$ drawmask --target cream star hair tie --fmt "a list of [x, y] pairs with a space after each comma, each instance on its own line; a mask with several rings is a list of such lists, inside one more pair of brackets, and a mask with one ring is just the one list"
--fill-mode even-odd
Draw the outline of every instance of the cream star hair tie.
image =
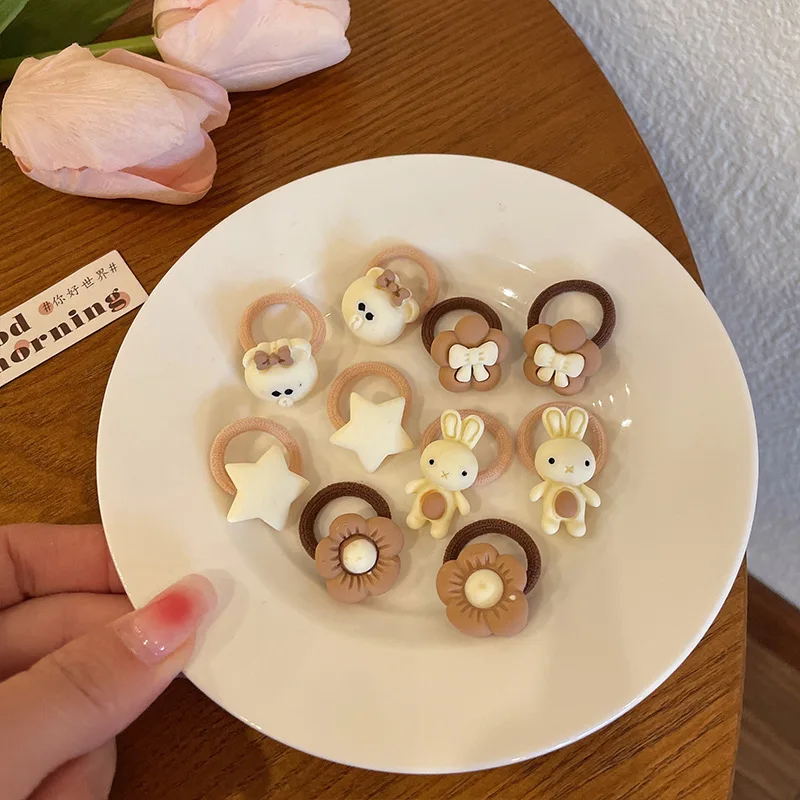
[[[376, 471], [387, 456], [407, 451], [413, 448], [413, 443], [403, 427], [411, 404], [411, 388], [404, 376], [396, 369], [382, 362], [362, 362], [345, 369], [334, 379], [328, 395], [327, 408], [329, 418], [336, 430], [329, 440], [335, 445], [355, 452], [365, 470], [370, 473]], [[342, 416], [340, 408], [342, 391], [355, 380], [371, 375], [382, 376], [392, 381], [399, 391], [399, 396], [380, 403], [374, 403], [355, 392], [351, 392], [349, 401], [350, 413], [349, 421]]]
[[[275, 422], [261, 417], [250, 417], [241, 419], [225, 427], [214, 440], [210, 454], [210, 466], [213, 478], [221, 489], [234, 497], [227, 516], [228, 522], [238, 522], [253, 519], [260, 519], [279, 532], [285, 527], [291, 505], [310, 484], [302, 475], [302, 456], [297, 442], [287, 429]], [[254, 463], [225, 463], [225, 452], [230, 442], [238, 435], [253, 431], [263, 432], [272, 436], [287, 450], [288, 463], [280, 446], [273, 445]]]

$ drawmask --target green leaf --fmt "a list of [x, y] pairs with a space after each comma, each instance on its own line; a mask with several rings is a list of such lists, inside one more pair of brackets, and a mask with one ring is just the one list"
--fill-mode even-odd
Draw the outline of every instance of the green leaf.
[[28, 0], [0, 0], [0, 33], [6, 29], [9, 25], [18, 15], [28, 2]]
[[[0, 36], [0, 57], [5, 58], [62, 49], [73, 43], [86, 44], [92, 41], [110, 26], [129, 6], [131, 0], [28, 0]], [[4, 9], [6, 4], [13, 5], [16, 0], [0, 0], [0, 9]]]

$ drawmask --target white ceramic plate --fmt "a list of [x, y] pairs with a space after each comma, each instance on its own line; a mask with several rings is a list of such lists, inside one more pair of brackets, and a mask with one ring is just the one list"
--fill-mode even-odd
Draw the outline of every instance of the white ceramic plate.
[[[577, 740], [624, 713], [664, 681], [699, 641], [721, 607], [743, 557], [754, 507], [757, 464], [753, 414], [743, 374], [725, 331], [704, 296], [674, 258], [636, 223], [596, 197], [548, 175], [495, 161], [451, 156], [407, 156], [362, 162], [315, 174], [270, 193], [233, 214], [190, 248], [153, 291], [120, 350], [106, 392], [98, 440], [98, 482], [103, 521], [117, 567], [134, 604], [142, 604], [166, 584], [191, 571], [207, 573], [223, 595], [222, 611], [203, 635], [187, 674], [208, 696], [250, 725], [294, 747], [332, 760], [369, 768], [405, 772], [442, 772], [478, 769], [529, 758]], [[478, 406], [500, 417], [514, 432], [528, 410], [557, 396], [528, 383], [522, 374], [522, 338], [528, 304], [545, 285], [570, 277], [587, 277], [602, 283], [617, 301], [618, 323], [600, 371], [574, 399], [594, 409], [608, 429], [611, 447], [609, 466], [592, 482], [604, 505], [588, 511], [589, 534], [583, 539], [539, 533], [539, 508], [526, 499], [535, 478], [518, 461], [498, 483], [469, 493], [474, 511], [464, 522], [500, 515], [531, 531], [542, 552], [543, 576], [530, 598], [530, 621], [523, 633], [512, 639], [473, 640], [450, 627], [433, 585], [445, 543], [407, 530], [400, 581], [389, 594], [351, 607], [331, 601], [296, 536], [303, 500], [335, 480], [364, 480], [385, 494], [402, 526], [409, 504], [403, 485], [418, 474], [418, 450], [394, 457], [369, 477], [353, 455], [327, 443], [332, 430], [325, 413], [326, 386], [340, 369], [359, 360], [387, 360], [409, 375], [415, 395], [408, 429], [413, 438], [446, 407]], [[444, 276], [443, 297], [466, 293], [496, 307], [514, 344], [499, 388], [487, 394], [450, 395], [439, 386], [415, 324], [389, 348], [367, 347], [345, 330], [338, 308], [342, 292], [376, 250], [395, 242], [412, 242], [438, 259]], [[272, 416], [293, 431], [306, 455], [309, 491], [295, 503], [287, 530], [278, 535], [259, 522], [226, 524], [229, 498], [214, 485], [206, 462], [214, 435], [230, 421], [254, 413]], [[329, 340], [318, 356], [321, 380], [311, 397], [287, 411], [256, 400], [244, 386], [236, 329], [241, 312], [253, 297], [290, 286], [314, 300], [328, 316]], [[568, 295], [551, 304], [545, 321], [553, 322], [569, 312], [596, 326], [600, 311], [591, 299]], [[290, 335], [309, 335], [307, 323], [291, 309], [265, 319], [265, 338], [284, 322]], [[229, 458], [254, 460], [271, 440], [252, 433], [230, 445]], [[358, 501], [339, 501], [320, 519], [323, 525], [343, 510], [365, 510]], [[390, 396], [389, 385], [365, 382], [359, 390], [378, 399]], [[492, 537], [499, 550], [513, 552], [517, 545]], [[492, 446], [480, 443], [480, 459], [491, 458]]]

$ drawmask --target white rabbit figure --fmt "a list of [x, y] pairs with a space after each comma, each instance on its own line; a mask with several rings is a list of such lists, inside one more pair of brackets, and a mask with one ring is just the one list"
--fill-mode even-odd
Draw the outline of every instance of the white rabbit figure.
[[341, 308], [347, 326], [354, 335], [373, 345], [385, 345], [395, 341], [403, 332], [407, 324], [416, 320], [420, 313], [419, 305], [411, 296], [410, 291], [402, 287], [396, 274], [380, 267], [373, 267], [363, 276], [352, 282], [345, 291], [342, 301]]
[[588, 445], [582, 441], [589, 422], [589, 414], [581, 407], [571, 407], [565, 415], [558, 407], [550, 407], [545, 410], [542, 416], [544, 427], [551, 438], [538, 447], [535, 456], [535, 469], [543, 481], [532, 488], [529, 495], [532, 502], [543, 499], [542, 530], [547, 534], [555, 534], [563, 521], [571, 536], [580, 537], [586, 533], [585, 512], [587, 503], [593, 507], [598, 507], [601, 501], [599, 495], [585, 484], [595, 475], [596, 463], [594, 454]]
[[474, 484], [478, 474], [478, 461], [473, 451], [484, 431], [484, 421], [476, 415], [470, 415], [462, 419], [456, 410], [446, 410], [441, 416], [442, 439], [434, 441], [425, 448], [420, 459], [420, 467], [424, 477], [410, 482], [406, 487], [406, 494], [416, 494], [412, 508], [407, 518], [407, 526], [413, 530], [421, 529], [426, 523], [430, 523], [430, 533], [436, 540], [446, 536], [456, 509], [462, 516], [469, 513], [470, 505], [462, 492]]
[[280, 339], [273, 342], [263, 342], [244, 353], [243, 362], [246, 382], [253, 394], [260, 398], [277, 404], [282, 407], [287, 408], [307, 396], [315, 384], [318, 376], [317, 364], [311, 352], [311, 345], [306, 339]]

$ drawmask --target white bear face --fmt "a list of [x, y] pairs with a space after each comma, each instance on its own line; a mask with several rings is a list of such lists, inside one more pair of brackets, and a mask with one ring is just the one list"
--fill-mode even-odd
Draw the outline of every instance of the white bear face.
[[377, 267], [369, 270], [366, 275], [353, 281], [346, 290], [342, 300], [341, 309], [348, 328], [357, 336], [370, 344], [385, 345], [395, 341], [404, 331], [406, 324], [415, 320], [419, 314], [419, 307], [407, 290], [402, 289], [395, 274]]
[[467, 445], [452, 441], [436, 440], [426, 447], [420, 459], [420, 466], [423, 476], [436, 485], [451, 491], [462, 491], [472, 486], [478, 474], [479, 467], [477, 458]]
[[593, 452], [587, 444], [577, 439], [569, 438], [560, 438], [547, 441], [538, 447], [535, 456], [535, 467], [537, 472], [544, 480], [572, 486], [579, 486], [587, 482], [594, 476], [596, 464]]
[[287, 408], [308, 395], [315, 385], [318, 375], [318, 369], [308, 341], [301, 339], [282, 339], [275, 342], [260, 343], [245, 354], [243, 360], [246, 382], [253, 394], [260, 398]]

